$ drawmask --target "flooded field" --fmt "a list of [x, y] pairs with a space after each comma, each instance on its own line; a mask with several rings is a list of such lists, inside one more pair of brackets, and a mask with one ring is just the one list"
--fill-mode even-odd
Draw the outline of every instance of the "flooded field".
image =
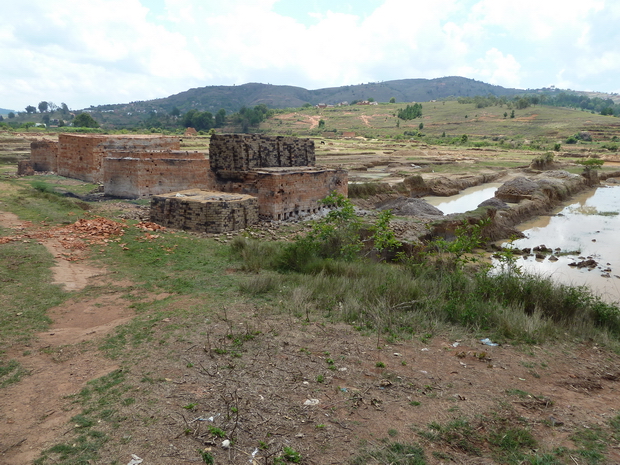
[[448, 197], [428, 196], [423, 199], [440, 210], [445, 214], [462, 213], [476, 209], [479, 204], [484, 201], [493, 197], [496, 190], [503, 183], [489, 183], [465, 189], [458, 194], [453, 196]]
[[[548, 254], [544, 259], [537, 259], [532, 256], [518, 259], [517, 264], [527, 271], [551, 276], [561, 282], [574, 285], [587, 285], [607, 301], [614, 302], [620, 301], [620, 246], [618, 242], [618, 231], [620, 231], [620, 186], [607, 186], [583, 193], [575, 197], [570, 204], [560, 209], [552, 216], [541, 217], [522, 224], [520, 229], [527, 237], [514, 241], [513, 245], [521, 249], [543, 245], [554, 250], [552, 260]], [[579, 268], [571, 265], [588, 259], [592, 259], [597, 262], [597, 266]]]

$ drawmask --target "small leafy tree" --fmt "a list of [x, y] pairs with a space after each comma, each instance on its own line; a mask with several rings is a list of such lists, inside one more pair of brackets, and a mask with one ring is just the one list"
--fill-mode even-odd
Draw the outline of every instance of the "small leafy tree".
[[421, 117], [422, 115], [422, 104], [416, 103], [412, 105], [407, 105], [405, 109], [399, 109], [397, 112], [397, 118], [404, 120], [409, 120]]
[[35, 113], [36, 113], [36, 107], [32, 106], [33, 105], [28, 105], [25, 109], [28, 114]]
[[593, 158], [587, 158], [589, 159], [579, 160], [577, 163], [582, 165], [587, 173], [587, 171], [588, 171], [600, 169], [603, 165], [605, 160]]
[[42, 101], [38, 104], [38, 108], [41, 114], [47, 111], [49, 106], [47, 101]]
[[435, 239], [426, 245], [426, 255], [438, 257], [439, 261], [457, 269], [462, 269], [466, 264], [479, 261], [477, 257], [471, 255], [475, 249], [480, 248], [485, 242], [483, 231], [491, 222], [491, 218], [487, 218], [481, 220], [474, 224], [470, 224], [465, 219], [455, 230], [455, 240], [449, 241], [441, 237]]
[[359, 231], [361, 224], [360, 220], [355, 213], [353, 204], [341, 194], [334, 192], [320, 201], [324, 205], [332, 208], [323, 218], [315, 222], [311, 230], [304, 236], [299, 238], [284, 249], [280, 265], [280, 269], [300, 271], [307, 269], [315, 260], [328, 259], [339, 259], [350, 261], [356, 258], [362, 249], [362, 242], [359, 236]]
[[15, 118], [15, 113], [13, 112], [9, 112], [7, 116], [8, 116], [9, 119], [11, 119]]
[[395, 97], [391, 97], [389, 101], [389, 103], [396, 103], [396, 101]]
[[215, 127], [221, 127], [225, 125], [226, 121], [226, 110], [222, 108], [223, 109], [218, 110], [218, 111], [215, 116]]
[[371, 229], [373, 232], [371, 239], [373, 243], [373, 248], [379, 252], [396, 250], [402, 246], [401, 242], [397, 240], [394, 232], [390, 227], [390, 220], [394, 217], [390, 210], [384, 210], [379, 215], [378, 219]]
[[94, 128], [98, 128], [99, 124], [90, 114], [86, 113], [81, 113], [74, 118], [73, 123], [74, 127]]

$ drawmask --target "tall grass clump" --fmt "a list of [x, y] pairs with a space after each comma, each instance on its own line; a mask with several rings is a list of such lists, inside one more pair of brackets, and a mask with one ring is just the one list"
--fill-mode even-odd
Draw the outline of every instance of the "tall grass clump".
[[465, 222], [455, 229], [455, 240], [436, 238], [425, 243], [412, 255], [406, 255], [389, 226], [390, 212], [383, 212], [374, 224], [365, 224], [355, 214], [347, 199], [332, 196], [328, 200], [337, 207], [321, 220], [316, 221], [308, 233], [289, 243], [263, 243], [246, 239], [236, 239], [232, 248], [235, 257], [241, 260], [245, 269], [259, 274], [243, 285], [243, 290], [257, 296], [278, 291], [284, 309], [308, 320], [314, 315], [347, 322], [359, 329], [395, 336], [425, 332], [441, 326], [456, 327], [506, 340], [534, 343], [559, 337], [568, 332], [576, 336], [591, 337], [596, 334], [606, 334], [603, 340], [620, 339], [620, 309], [597, 298], [587, 288], [562, 285], [547, 278], [522, 273], [515, 265], [513, 258], [507, 253], [500, 269], [494, 270], [481, 262], [476, 252], [484, 243], [484, 232], [490, 220], [483, 220], [473, 224]]

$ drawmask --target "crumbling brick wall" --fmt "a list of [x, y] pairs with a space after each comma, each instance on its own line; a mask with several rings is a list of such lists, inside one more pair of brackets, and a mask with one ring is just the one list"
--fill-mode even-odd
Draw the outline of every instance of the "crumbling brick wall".
[[309, 139], [302, 139], [294, 137], [270, 137], [253, 134], [236, 134], [232, 135], [213, 135], [210, 142], [209, 155], [211, 163], [211, 169], [216, 172], [223, 171], [247, 171], [261, 168], [314, 166], [316, 160], [314, 142]]
[[141, 135], [129, 136], [66, 134], [59, 134], [58, 163], [58, 175], [84, 180], [88, 182], [103, 182], [103, 160], [109, 151], [131, 151], [180, 150], [180, 142], [178, 138], [167, 136], [145, 136]]
[[248, 195], [213, 192], [195, 189], [173, 193], [154, 196], [151, 201], [151, 221], [166, 227], [184, 230], [213, 233], [219, 233], [246, 228], [258, 222], [258, 207], [256, 198]]
[[194, 152], [176, 151], [156, 152], [110, 152], [103, 162], [103, 177], [104, 191], [106, 195], [127, 198], [137, 198], [195, 188], [211, 189], [213, 185], [213, 174], [209, 168], [209, 162], [202, 153]]
[[33, 141], [31, 144], [31, 156], [30, 160], [34, 171], [42, 171], [57, 172], [58, 164], [58, 142], [44, 139], [40, 141]]

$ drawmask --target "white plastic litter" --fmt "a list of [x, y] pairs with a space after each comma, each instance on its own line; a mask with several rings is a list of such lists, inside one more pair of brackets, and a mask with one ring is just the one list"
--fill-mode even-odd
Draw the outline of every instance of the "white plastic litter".
[[138, 465], [142, 463], [143, 461], [143, 459], [138, 456], [134, 454], [131, 455], [132, 458], [130, 462], [126, 465]]

